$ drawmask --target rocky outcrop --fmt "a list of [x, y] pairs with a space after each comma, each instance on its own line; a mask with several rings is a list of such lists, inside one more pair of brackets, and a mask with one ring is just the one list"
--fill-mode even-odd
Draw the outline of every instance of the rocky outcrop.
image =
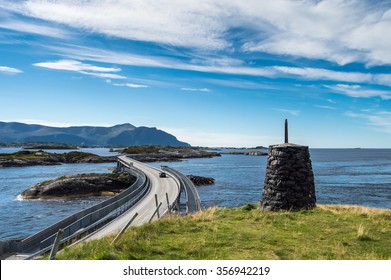
[[248, 152], [223, 152], [222, 154], [240, 155], [257, 156], [267, 156], [268, 154], [269, 153], [258, 151], [250, 151]]
[[314, 179], [308, 146], [303, 146], [291, 144], [282, 144], [278, 145], [270, 146], [263, 192], [261, 203], [261, 210], [269, 210], [273, 211], [284, 210], [289, 210], [312, 209], [315, 205], [316, 201]]
[[115, 156], [99, 156], [91, 153], [77, 152], [72, 152], [60, 154], [54, 153], [50, 153], [42, 151], [33, 151], [24, 150], [11, 154], [0, 154], [0, 167], [20, 167], [40, 165], [44, 166], [49, 165], [57, 165], [65, 163], [94, 163], [115, 162], [118, 158]]
[[213, 178], [208, 177], [204, 177], [192, 175], [187, 175], [187, 176], [192, 182], [195, 186], [200, 186], [211, 185], [215, 183], [215, 179]]
[[221, 156], [221, 154], [214, 152], [203, 151], [194, 149], [189, 149], [183, 148], [185, 149], [179, 149], [175, 151], [159, 150], [158, 152], [148, 153], [144, 153], [134, 154], [128, 153], [129, 157], [142, 162], [176, 162], [181, 161], [185, 159], [196, 158], [209, 158]]
[[42, 182], [35, 185], [21, 193], [21, 198], [26, 199], [39, 199], [62, 198], [70, 198], [90, 196], [110, 195], [114, 195], [122, 191], [132, 185], [136, 179], [127, 173], [110, 173], [106, 174], [86, 174], [68, 175], [60, 177], [54, 180]]

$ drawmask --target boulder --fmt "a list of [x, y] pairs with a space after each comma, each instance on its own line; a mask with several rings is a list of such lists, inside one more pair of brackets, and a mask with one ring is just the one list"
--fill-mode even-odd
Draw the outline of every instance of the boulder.
[[213, 178], [208, 177], [204, 177], [192, 175], [187, 175], [188, 178], [192, 181], [195, 186], [200, 186], [211, 185], [215, 183], [215, 179]]

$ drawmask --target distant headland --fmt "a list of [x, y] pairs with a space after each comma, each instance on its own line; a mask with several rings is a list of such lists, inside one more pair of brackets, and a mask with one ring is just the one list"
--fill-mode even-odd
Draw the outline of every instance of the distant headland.
[[7, 143], [45, 142], [71, 144], [80, 146], [84, 145], [91, 146], [128, 146], [151, 145], [176, 146], [190, 146], [190, 144], [180, 141], [174, 136], [166, 132], [153, 127], [147, 127], [143, 126], [137, 127], [128, 123], [116, 125], [110, 127], [90, 126], [55, 127], [33, 124], [28, 124], [16, 122], [0, 122], [0, 142]]

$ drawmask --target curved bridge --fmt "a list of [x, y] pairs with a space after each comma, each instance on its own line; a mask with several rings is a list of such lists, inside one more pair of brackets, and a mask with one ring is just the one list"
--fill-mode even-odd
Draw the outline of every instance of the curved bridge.
[[90, 235], [87, 240], [98, 239], [104, 236], [115, 233], [121, 230], [133, 216], [137, 213], [137, 217], [132, 222], [132, 226], [140, 225], [159, 218], [172, 211], [178, 210], [179, 199], [180, 195], [181, 187], [179, 180], [173, 176], [169, 176], [165, 178], [160, 177], [161, 170], [147, 165], [125, 156], [120, 156], [118, 159], [117, 168], [123, 169], [134, 168], [144, 174], [148, 179], [150, 188], [149, 188], [148, 192], [137, 204], [111, 223]]
[[119, 194], [89, 208], [74, 214], [52, 225], [47, 228], [20, 241], [10, 241], [5, 245], [1, 243], [2, 251], [11, 252], [19, 259], [30, 259], [36, 256], [41, 255], [51, 250], [53, 246], [57, 233], [60, 229], [64, 232], [60, 242], [62, 244], [71, 244], [78, 239], [87, 240], [98, 239], [107, 235], [113, 234], [128, 226], [131, 220], [131, 226], [140, 225], [157, 219], [172, 211], [180, 211], [180, 205], [181, 192], [185, 194], [186, 200], [186, 213], [200, 210], [201, 206], [198, 194], [194, 186], [188, 178], [177, 171], [167, 167], [161, 167], [168, 176], [163, 178], [160, 175], [162, 171], [137, 161], [124, 156], [119, 156], [117, 164], [117, 169], [127, 172], [137, 178], [134, 184]]
[[181, 190], [184, 194], [185, 200], [186, 198], [185, 209], [185, 213], [194, 212], [196, 212], [202, 210], [202, 207], [200, 198], [198, 193], [194, 185], [189, 178], [178, 171], [174, 169], [170, 168], [166, 166], [162, 166], [162, 170], [163, 170], [171, 174], [176, 177], [179, 181], [180, 182]]

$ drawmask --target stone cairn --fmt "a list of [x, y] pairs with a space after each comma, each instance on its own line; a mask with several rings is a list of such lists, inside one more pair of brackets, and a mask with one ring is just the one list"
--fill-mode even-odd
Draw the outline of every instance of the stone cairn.
[[316, 201], [314, 179], [308, 146], [304, 146], [288, 143], [288, 127], [287, 120], [285, 120], [285, 144], [273, 145], [269, 147], [267, 167], [262, 198], [261, 200], [260, 209], [266, 211], [273, 211], [284, 210], [295, 211], [303, 209], [313, 209], [316, 205]]

